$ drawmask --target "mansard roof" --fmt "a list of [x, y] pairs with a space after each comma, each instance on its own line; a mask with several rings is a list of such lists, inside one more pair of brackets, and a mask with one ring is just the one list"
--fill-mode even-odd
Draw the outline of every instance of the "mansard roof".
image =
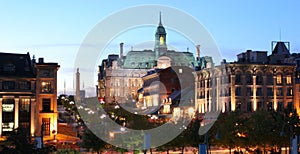
[[26, 77], [34, 77], [34, 73], [33, 64], [30, 58], [30, 57], [29, 53], [25, 54], [7, 53], [0, 53], [0, 76], [4, 76], [9, 77], [9, 76]]
[[275, 54], [280, 55], [290, 55], [290, 54], [289, 50], [286, 45], [285, 42], [277, 42], [275, 48], [273, 50], [272, 54], [275, 55]]

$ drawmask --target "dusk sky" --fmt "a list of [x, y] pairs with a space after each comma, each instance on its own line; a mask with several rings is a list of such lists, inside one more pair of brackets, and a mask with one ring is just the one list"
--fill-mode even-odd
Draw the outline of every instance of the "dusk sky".
[[[125, 1], [70, 1], [72, 0], [60, 1], [53, 0], [51, 1], [1, 1], [0, 6], [0, 52], [21, 53], [25, 53], [29, 52], [31, 56], [35, 55], [36, 59], [43, 56], [46, 62], [57, 62], [61, 66], [58, 72], [58, 92], [62, 93], [64, 89], [64, 81], [66, 81], [66, 89], [69, 95], [73, 93], [74, 62], [81, 43], [89, 32], [94, 26], [114, 13], [124, 9], [147, 4], [163, 5], [178, 9], [192, 16], [200, 23], [204, 26], [214, 39], [218, 47], [223, 58], [229, 61], [234, 61], [237, 54], [249, 49], [271, 52], [271, 41], [289, 41], [291, 44], [291, 53], [300, 52], [300, 22], [299, 18], [300, 10], [300, 1], [296, 0], [290, 1], [261, 1], [257, 0], [247, 1], [236, 1], [232, 0], [220, 1], [181, 1], [177, 0], [167, 1], [158, 0], [148, 1], [131, 0]], [[154, 39], [155, 27], [140, 28], [138, 32], [128, 32], [111, 42], [106, 52], [118, 54], [119, 49], [118, 45], [121, 41], [125, 43], [125, 50], [131, 47], [135, 48], [136, 44]], [[188, 46], [190, 52], [195, 52], [194, 45], [185, 40], [181, 41], [181, 36], [167, 29], [167, 43], [173, 46], [180, 51], [185, 51]], [[96, 83], [96, 75], [94, 81], [84, 86], [92, 97]], [[158, 20], [158, 12], [152, 15]], [[162, 20], [164, 25], [164, 14], [162, 11]], [[134, 15], [132, 18], [122, 20], [135, 20]], [[179, 18], [180, 23], [186, 21]], [[136, 15], [143, 15], [142, 11]], [[105, 57], [99, 57], [100, 60]]]

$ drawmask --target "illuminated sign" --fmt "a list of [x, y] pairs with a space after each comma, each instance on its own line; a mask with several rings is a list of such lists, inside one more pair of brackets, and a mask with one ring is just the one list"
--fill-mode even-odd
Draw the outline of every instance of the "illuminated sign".
[[14, 108], [14, 104], [2, 104], [2, 108], [3, 112], [13, 112]]
[[14, 126], [14, 122], [10, 122], [8, 123], [3, 123], [2, 126], [2, 131], [13, 131]]

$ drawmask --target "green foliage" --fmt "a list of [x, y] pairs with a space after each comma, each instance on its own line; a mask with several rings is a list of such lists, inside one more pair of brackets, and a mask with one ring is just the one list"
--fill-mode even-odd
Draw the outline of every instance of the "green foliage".
[[[299, 117], [295, 111], [291, 112], [272, 112], [263, 110], [259, 110], [250, 114], [246, 113], [231, 112], [220, 115], [217, 121], [209, 133], [210, 138], [210, 142], [215, 145], [229, 148], [240, 147], [263, 147], [265, 150], [265, 147], [280, 147], [288, 145], [290, 143], [289, 139], [291, 135], [300, 135], [300, 122]], [[218, 139], [214, 138], [217, 134]]]
[[100, 152], [104, 150], [107, 145], [107, 143], [98, 138], [95, 134], [93, 134], [90, 130], [86, 129], [83, 135], [83, 138], [82, 147], [87, 149], [91, 149], [96, 152]]

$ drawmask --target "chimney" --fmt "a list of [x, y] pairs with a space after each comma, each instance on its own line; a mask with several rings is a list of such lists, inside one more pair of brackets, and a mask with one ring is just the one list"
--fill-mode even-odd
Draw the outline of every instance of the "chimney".
[[199, 60], [200, 58], [200, 45], [197, 45], [196, 48], [197, 49], [196, 54], [196, 59]]
[[44, 58], [39, 58], [38, 61], [40, 63], [44, 63]]
[[122, 41], [120, 44], [120, 58], [123, 59], [123, 47], [124, 43]]

